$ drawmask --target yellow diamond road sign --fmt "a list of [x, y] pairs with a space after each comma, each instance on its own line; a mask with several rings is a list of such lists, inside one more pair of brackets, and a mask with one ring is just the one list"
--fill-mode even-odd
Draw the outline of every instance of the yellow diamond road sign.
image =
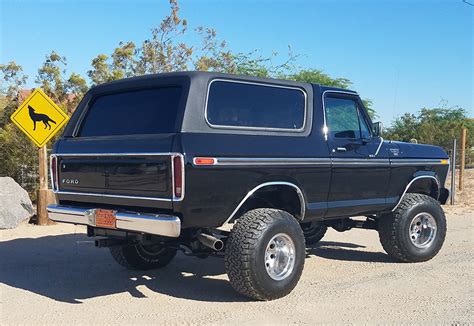
[[11, 116], [11, 120], [39, 147], [44, 146], [61, 128], [68, 120], [69, 118], [42, 90], [36, 89]]

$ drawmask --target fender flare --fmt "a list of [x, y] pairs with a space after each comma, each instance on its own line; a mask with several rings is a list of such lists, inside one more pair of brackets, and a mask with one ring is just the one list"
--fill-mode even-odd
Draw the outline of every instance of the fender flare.
[[270, 182], [266, 182], [258, 185], [248, 192], [244, 197], [239, 203], [228, 218], [224, 223], [225, 224], [230, 222], [235, 216], [238, 211], [249, 198], [255, 193], [259, 190], [265, 187], [270, 186], [288, 186], [293, 188], [296, 192], [300, 201], [300, 207], [301, 205], [300, 214], [300, 221], [304, 220], [305, 213], [306, 209], [306, 203], [304, 195], [301, 189], [296, 185], [292, 183], [284, 181], [274, 181]]
[[[421, 175], [414, 177], [407, 185], [404, 190], [398, 201], [392, 210], [392, 212], [395, 211], [402, 201], [405, 195], [409, 189], [412, 184], [416, 181], [423, 178], [428, 178], [433, 179], [436, 183], [438, 191], [438, 196], [439, 198], [440, 191], [440, 183], [438, 179], [433, 175]], [[437, 199], [439, 199], [438, 198], [434, 198]]]

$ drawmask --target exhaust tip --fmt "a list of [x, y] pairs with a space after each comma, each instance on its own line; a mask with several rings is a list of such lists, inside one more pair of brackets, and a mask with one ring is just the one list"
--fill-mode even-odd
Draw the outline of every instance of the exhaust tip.
[[224, 248], [224, 244], [223, 241], [211, 235], [203, 233], [202, 233], [197, 236], [198, 241], [205, 246], [211, 249], [216, 251], [220, 251]]
[[224, 248], [224, 244], [223, 241], [219, 240], [215, 242], [214, 245], [214, 250], [219, 251], [220, 251]]

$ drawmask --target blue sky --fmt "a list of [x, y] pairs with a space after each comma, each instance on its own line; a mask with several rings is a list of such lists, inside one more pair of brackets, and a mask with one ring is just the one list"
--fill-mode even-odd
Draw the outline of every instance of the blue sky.
[[[274, 50], [285, 55], [288, 44], [299, 57], [298, 64], [303, 68], [319, 68], [332, 76], [349, 78], [362, 97], [372, 99], [381, 121], [388, 124], [397, 116], [405, 112], [415, 112], [421, 108], [437, 106], [441, 100], [447, 100], [449, 106], [462, 106], [473, 118], [474, 86], [474, 8], [459, 0], [361, 1], [253, 1], [181, 0], [181, 17], [188, 19], [191, 28], [201, 25], [215, 28], [221, 38], [226, 40], [232, 50], [246, 52], [257, 49], [264, 55], [270, 55]], [[0, 62], [4, 63], [13, 60], [22, 65], [29, 76], [28, 86], [34, 86], [34, 77], [46, 54], [53, 49], [68, 58], [68, 70], [86, 75], [91, 59], [100, 53], [110, 54], [120, 41], [132, 40], [139, 44], [150, 35], [150, 29], [158, 24], [169, 11], [168, 1], [137, 0], [133, 1], [92, 0], [84, 1], [65, 0], [45, 1], [0, 0], [0, 25], [1, 29]]]

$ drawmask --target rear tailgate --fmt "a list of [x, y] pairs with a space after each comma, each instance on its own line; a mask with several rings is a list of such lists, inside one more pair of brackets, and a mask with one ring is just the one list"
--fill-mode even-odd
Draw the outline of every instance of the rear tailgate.
[[171, 155], [165, 154], [112, 154], [76, 155], [64, 155], [58, 157], [58, 190], [68, 192], [80, 192], [109, 195], [119, 195], [143, 197], [162, 198], [170, 199], [173, 197], [171, 183], [172, 174], [171, 165]]

